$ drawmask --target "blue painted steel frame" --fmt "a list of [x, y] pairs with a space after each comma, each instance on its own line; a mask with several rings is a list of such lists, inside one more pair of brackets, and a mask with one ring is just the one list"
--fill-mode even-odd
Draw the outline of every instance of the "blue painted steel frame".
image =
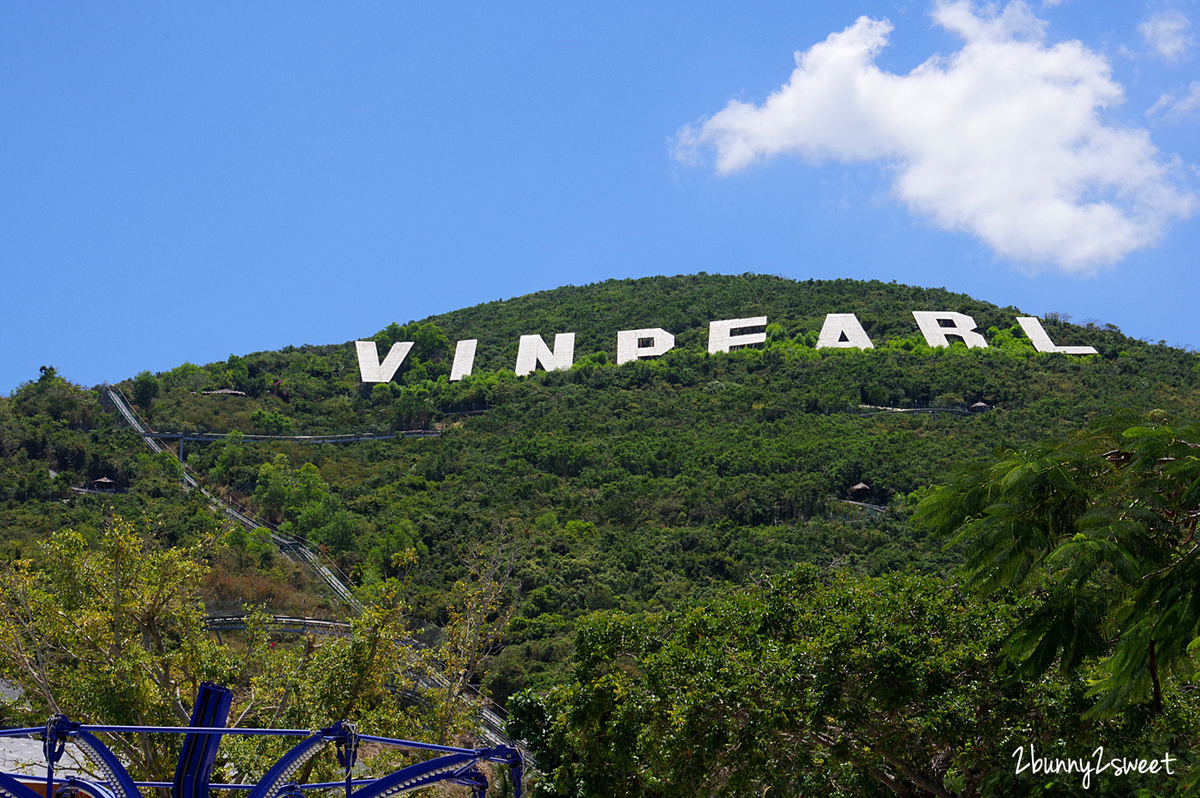
[[[206, 798], [217, 751], [222, 734], [189, 732], [185, 736], [173, 783], [173, 798]], [[211, 683], [202, 682], [192, 713], [190, 726], [194, 728], [203, 727], [226, 727], [233, 694], [227, 689]]]
[[[509, 746], [469, 749], [357, 734], [353, 725], [342, 721], [316, 732], [282, 729], [228, 729], [226, 725], [232, 696], [224, 687], [203, 683], [188, 727], [160, 727], [81, 725], [59, 715], [51, 718], [46, 727], [0, 730], [0, 736], [25, 736], [42, 733], [47, 764], [44, 794], [21, 783], [32, 778], [0, 773], [0, 798], [42, 798], [56, 787], [77, 788], [99, 798], [141, 798], [138, 786], [166, 786], [156, 782], [135, 782], [115, 755], [91, 732], [161, 732], [186, 734], [172, 787], [174, 798], [208, 798], [209, 789], [251, 789], [248, 798], [298, 798], [303, 790], [344, 786], [346, 798], [386, 798], [446, 781], [470, 787], [477, 798], [484, 797], [489, 782], [477, 765], [488, 761], [510, 766], [514, 798], [522, 798], [523, 761], [520, 752]], [[212, 785], [210, 779], [221, 737], [227, 735], [308, 735], [271, 767], [256, 785]], [[359, 741], [438, 752], [442, 755], [407, 767], [376, 779], [351, 779]], [[299, 785], [291, 778], [308, 760], [320, 753], [331, 742], [347, 778], [341, 783]], [[100, 784], [75, 778], [55, 780], [54, 769], [68, 740], [81, 747], [105, 777]]]

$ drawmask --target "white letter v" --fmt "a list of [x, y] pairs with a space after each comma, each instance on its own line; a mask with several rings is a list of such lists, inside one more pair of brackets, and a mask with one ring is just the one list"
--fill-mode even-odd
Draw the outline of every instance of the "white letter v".
[[375, 341], [355, 341], [356, 345], [360, 371], [361, 381], [365, 383], [382, 383], [390, 381], [412, 347], [413, 342], [398, 342], [393, 345], [386, 358], [380, 363]]

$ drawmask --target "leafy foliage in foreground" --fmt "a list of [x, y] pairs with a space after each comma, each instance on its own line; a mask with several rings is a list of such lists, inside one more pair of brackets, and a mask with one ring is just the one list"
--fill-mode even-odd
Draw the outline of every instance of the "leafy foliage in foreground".
[[[263, 613], [249, 619], [247, 633], [219, 640], [203, 626], [205, 607], [196, 594], [207, 571], [204, 548], [163, 547], [148, 531], [118, 517], [92, 541], [74, 530], [62, 530], [49, 537], [37, 562], [24, 560], [0, 570], [0, 677], [24, 688], [27, 706], [9, 708], [18, 725], [39, 725], [51, 714], [66, 714], [80, 723], [186, 726], [200, 680], [212, 681], [232, 688], [235, 725], [284, 728], [323, 728], [338, 720], [354, 721], [362, 732], [447, 744], [474, 730], [474, 701], [459, 692], [455, 676], [465, 658], [478, 658], [473, 649], [479, 612], [473, 594], [480, 585], [462, 588], [456, 616], [473, 628], [464, 633], [453, 623], [446, 636], [455, 644], [417, 653], [407, 640], [407, 619], [401, 583], [382, 584], [347, 636], [309, 639], [272, 635]], [[137, 779], [170, 781], [181, 741], [177, 735], [114, 735], [115, 749]], [[220, 763], [231, 774], [262, 774], [295, 740], [234, 737], [222, 742]], [[449, 680], [444, 687], [430, 686], [433, 661]], [[316, 773], [324, 778], [338, 778], [340, 770], [325, 761]], [[408, 700], [423, 683], [420, 702]], [[205, 548], [219, 547], [218, 541], [208, 540]]]
[[1200, 427], [1194, 422], [1175, 422], [1159, 411], [1148, 420], [1129, 416], [1108, 417], [1068, 440], [1006, 455], [964, 471], [955, 481], [924, 498], [917, 519], [951, 535], [964, 546], [967, 569], [981, 589], [1018, 588], [1041, 595], [1040, 608], [1027, 617], [1008, 648], [1028, 673], [1037, 674], [1056, 664], [1071, 670], [1091, 656], [1106, 655], [1106, 675], [1095, 689], [1103, 698], [1094, 711], [1110, 713], [1134, 701], [1162, 706], [1162, 681], [1192, 678], [1200, 645], [1200, 541], [1195, 537], [1200, 516]]
[[[595, 614], [580, 624], [570, 681], [542, 698], [526, 693], [514, 702], [514, 729], [531, 741], [550, 778], [540, 789], [546, 795], [627, 796], [761, 795], [767, 787], [779, 795], [815, 794], [885, 796], [1133, 795], [1138, 787], [1175, 790], [1195, 739], [1196, 698], [1177, 689], [1168, 693], [1166, 714], [1148, 723], [1142, 713], [1104, 724], [1079, 719], [1088, 705], [1082, 674], [1019, 679], [1001, 671], [996, 653], [1027, 605], [1004, 600], [972, 601], [949, 582], [907, 575], [856, 579], [805, 567], [725, 600], [657, 615]], [[1148, 758], [1174, 751], [1174, 776], [1097, 777], [1086, 786], [1075, 776], [1051, 778], [1015, 773], [1013, 752], [1030, 744], [1044, 756], [1087, 758], [1091, 740], [1100, 740], [1112, 751]]]

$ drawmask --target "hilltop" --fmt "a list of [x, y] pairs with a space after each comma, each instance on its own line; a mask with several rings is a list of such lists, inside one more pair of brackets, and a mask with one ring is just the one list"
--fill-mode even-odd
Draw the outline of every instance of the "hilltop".
[[[1015, 322], [1021, 312], [943, 290], [848, 280], [795, 282], [769, 275], [698, 275], [569, 286], [386, 327], [373, 335], [383, 353], [396, 340], [415, 344], [392, 383], [361, 383], [353, 342], [247, 354], [130, 379], [119, 386], [153, 430], [224, 435], [224, 440], [185, 442], [184, 458], [201, 481], [331, 555], [360, 586], [411, 571], [418, 610], [430, 621], [444, 620], [446, 588], [464, 576], [463, 553], [502, 544], [515, 553], [508, 589], [517, 611], [503, 651], [487, 665], [485, 683], [501, 698], [549, 679], [568, 652], [576, 618], [598, 608], [640, 612], [713, 596], [805, 561], [871, 575], [903, 570], [940, 574], [955, 566], [957, 553], [909, 525], [910, 497], [998, 449], [1017, 447], [1083, 427], [1092, 417], [1122, 409], [1195, 416], [1200, 396], [1196, 354], [1129, 338], [1110, 325], [1077, 325], [1055, 316], [1041, 321], [1056, 344], [1095, 347], [1097, 355], [1038, 354]], [[110, 513], [150, 517], [172, 542], [185, 543], [221, 528], [207, 504], [180, 487], [178, 463], [168, 454], [150, 455], [139, 438], [101, 407], [98, 396], [49, 370], [0, 402], [4, 554], [27, 557], [30, 541], [61, 525], [95, 530]], [[306, 605], [304, 579], [274, 560], [260, 541], [235, 535], [217, 595]], [[512, 372], [520, 334], [576, 333], [573, 368], [518, 377]], [[912, 319], [914, 309], [970, 314], [989, 341], [987, 349], [929, 348]], [[706, 348], [709, 321], [767, 316], [763, 346], [709, 355]], [[615, 365], [616, 331], [654, 327], [672, 332], [677, 346], [657, 359]], [[817, 334], [827, 313], [855, 313], [873, 342], [873, 350], [815, 349]], [[284, 436], [427, 429], [428, 437], [311, 445]], [[460, 382], [447, 381], [456, 340], [479, 340], [473, 374]], [[113, 480], [114, 495], [79, 495], [71, 490], [99, 478]], [[268, 577], [302, 592], [289, 598], [257, 581]], [[415, 567], [394, 554], [415, 550]], [[275, 435], [279, 440], [248, 441], [244, 435]], [[943, 412], [876, 412], [885, 408]], [[964, 412], [981, 401], [987, 412]]]

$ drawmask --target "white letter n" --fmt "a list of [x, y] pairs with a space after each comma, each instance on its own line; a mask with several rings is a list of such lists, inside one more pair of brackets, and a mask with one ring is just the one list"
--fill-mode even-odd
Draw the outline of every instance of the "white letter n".
[[515, 372], [518, 376], [524, 376], [533, 372], [539, 364], [547, 371], [564, 370], [569, 369], [573, 363], [574, 333], [556, 333], [554, 351], [550, 350], [539, 335], [520, 335]]

